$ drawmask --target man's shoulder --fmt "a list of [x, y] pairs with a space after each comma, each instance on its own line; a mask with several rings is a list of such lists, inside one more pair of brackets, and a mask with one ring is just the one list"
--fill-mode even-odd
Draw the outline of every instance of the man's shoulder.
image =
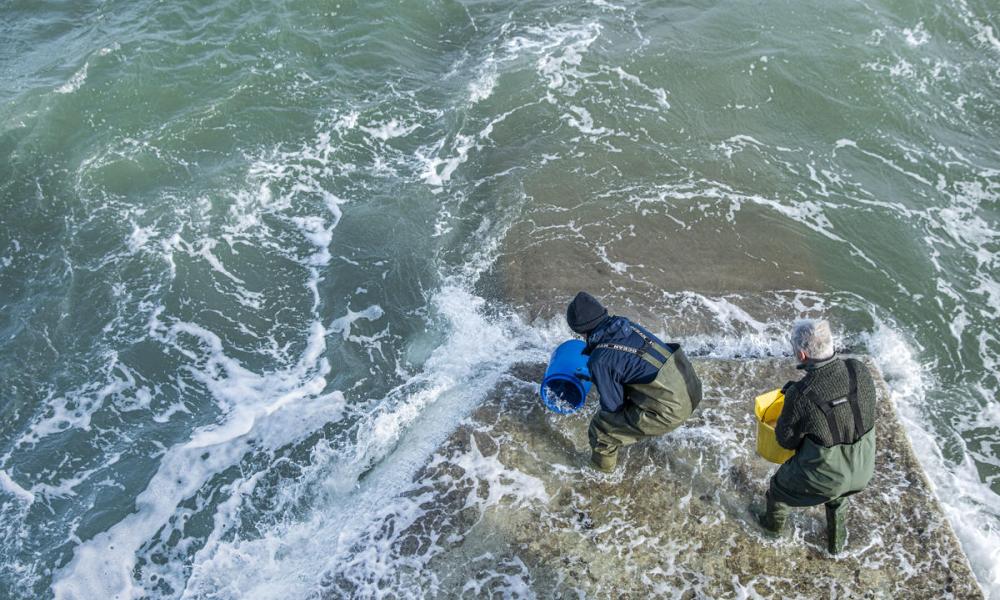
[[621, 330], [625, 337], [630, 337], [634, 334], [638, 335], [643, 338], [647, 338], [651, 341], [667, 347], [668, 345], [661, 337], [646, 327], [632, 320], [625, 317], [620, 317], [623, 321], [624, 326]]
[[795, 395], [802, 396], [814, 391], [818, 393], [823, 393], [830, 390], [831, 386], [839, 388], [848, 384], [852, 370], [860, 386], [867, 388], [874, 388], [874, 378], [867, 364], [862, 360], [852, 357], [838, 357], [829, 364], [815, 370], [808, 370], [803, 378], [795, 382], [790, 382], [789, 389], [794, 388]]
[[843, 367], [837, 371], [836, 376], [845, 380], [849, 379], [852, 373], [858, 382], [862, 385], [874, 387], [874, 376], [869, 366], [864, 360], [854, 357], [841, 357], [838, 361], [842, 363]]
[[877, 395], [877, 386], [875, 381], [875, 377], [872, 370], [866, 362], [860, 359], [854, 358], [846, 358], [845, 365], [849, 360], [852, 370], [854, 371], [859, 392], [862, 398], [875, 398]]
[[798, 380], [788, 382], [784, 389], [786, 404], [804, 403], [809, 396], [816, 383], [816, 375], [815, 371], [806, 371], [803, 377]]
[[627, 341], [632, 335], [636, 328], [636, 324], [627, 318], [619, 316], [613, 316], [606, 326], [604, 326], [601, 338], [601, 343], [616, 343], [621, 344]]
[[872, 372], [867, 362], [859, 358], [853, 357], [844, 357], [841, 359], [845, 365], [849, 365], [855, 371], [856, 375], [864, 376], [872, 379]]
[[636, 327], [636, 323], [624, 316], [615, 315], [610, 318], [611, 320], [609, 325], [610, 329], [619, 335], [628, 335]]

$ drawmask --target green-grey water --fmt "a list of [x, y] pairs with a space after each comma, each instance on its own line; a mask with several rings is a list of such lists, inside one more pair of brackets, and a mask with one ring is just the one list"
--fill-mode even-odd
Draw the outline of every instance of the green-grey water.
[[568, 333], [546, 292], [556, 278], [599, 293], [617, 307], [661, 315], [656, 327], [697, 354], [733, 357], [787, 354], [785, 331], [802, 314], [831, 318], [843, 349], [873, 354], [888, 379], [914, 444], [986, 593], [1000, 597], [1000, 416], [998, 366], [1000, 214], [1000, 34], [995, 5], [985, 1], [710, 3], [628, 2], [240, 2], [235, 0], [44, 3], [5, 0], [0, 9], [0, 589], [8, 597], [308, 598], [347, 578], [358, 596], [447, 594], [447, 590], [409, 589], [392, 575], [402, 565], [419, 568], [435, 549], [399, 555], [393, 531], [371, 537], [374, 509], [392, 510], [417, 468], [513, 362], [543, 359]]

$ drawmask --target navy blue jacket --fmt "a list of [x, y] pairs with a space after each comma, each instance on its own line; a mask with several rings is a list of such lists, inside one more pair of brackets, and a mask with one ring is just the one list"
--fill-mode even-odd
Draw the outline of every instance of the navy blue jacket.
[[[625, 402], [623, 386], [627, 384], [638, 384], [649, 383], [655, 379], [658, 373], [658, 369], [638, 356], [628, 352], [607, 348], [595, 348], [601, 344], [610, 343], [619, 344], [639, 349], [643, 348], [645, 342], [632, 328], [638, 328], [649, 337], [665, 347], [664, 343], [647, 330], [623, 317], [611, 316], [588, 334], [584, 353], [589, 355], [588, 366], [592, 379], [598, 390], [602, 409], [611, 412], [616, 412], [622, 408]], [[659, 355], [656, 351], [650, 349], [652, 356], [665, 361], [668, 357]]]

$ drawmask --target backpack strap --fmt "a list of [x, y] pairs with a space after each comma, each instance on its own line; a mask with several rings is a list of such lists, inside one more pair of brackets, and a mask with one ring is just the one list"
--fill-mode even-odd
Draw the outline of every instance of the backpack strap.
[[[616, 350], [632, 354], [644, 360], [653, 366], [658, 370], [662, 368], [666, 360], [671, 355], [670, 351], [639, 329], [638, 326], [633, 325], [632, 330], [635, 333], [645, 342], [642, 348], [635, 348], [621, 344], [611, 343], [605, 343], [597, 345], [594, 349], [609, 349]], [[659, 360], [649, 352], [651, 349], [664, 357], [664, 360]]]
[[863, 423], [858, 396], [856, 367], [854, 359], [849, 359], [844, 362], [848, 370], [850, 388], [849, 389], [848, 399], [853, 414], [854, 422], [854, 437], [856, 441], [864, 430]]
[[827, 421], [831, 434], [833, 445], [838, 445], [844, 443], [843, 435], [839, 428], [835, 417], [833, 413], [834, 408], [847, 401], [846, 398], [842, 397], [831, 401], [825, 401], [819, 400], [815, 394], [810, 394], [810, 399], [813, 403], [824, 415]]
[[633, 332], [637, 334], [644, 342], [644, 350], [650, 348], [651, 348], [666, 359], [671, 353], [669, 350], [646, 334], [637, 326], [633, 326]]
[[664, 364], [664, 362], [657, 359], [648, 352], [645, 346], [641, 349], [631, 347], [620, 344], [610, 343], [596, 345], [595, 349], [609, 349], [616, 350], [632, 354], [644, 360], [659, 370]]

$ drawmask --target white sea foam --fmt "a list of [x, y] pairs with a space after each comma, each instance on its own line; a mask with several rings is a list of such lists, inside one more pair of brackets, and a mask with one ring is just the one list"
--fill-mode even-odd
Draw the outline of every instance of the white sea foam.
[[[473, 104], [481, 102], [491, 96], [496, 86], [499, 76], [495, 68], [487, 67], [482, 72], [477, 79], [471, 82], [468, 87], [469, 95], [469, 101]], [[493, 58], [487, 59], [487, 64], [493, 64]]]
[[610, 3], [605, 0], [590, 0], [590, 3], [595, 6], [614, 11], [626, 11], [629, 9], [625, 6]]
[[622, 81], [626, 81], [638, 87], [644, 91], [652, 95], [663, 109], [670, 109], [671, 106], [667, 98], [668, 92], [664, 89], [659, 87], [655, 88], [647, 85], [638, 77], [627, 72], [618, 65], [613, 70], [619, 77]]
[[1000, 38], [998, 38], [991, 25], [983, 24], [977, 22], [977, 31], [976, 40], [982, 44], [991, 47], [996, 51], [1000, 51]]
[[1000, 597], [1000, 514], [995, 494], [981, 482], [976, 464], [966, 456], [957, 464], [946, 459], [942, 453], [939, 441], [926, 421], [936, 412], [928, 394], [934, 385], [922, 376], [927, 370], [918, 362], [905, 338], [881, 322], [870, 336], [868, 346], [886, 381], [915, 451], [928, 476], [949, 520], [959, 539], [987, 595]]
[[[414, 472], [434, 453], [462, 416], [493, 388], [512, 361], [525, 358], [543, 360], [555, 338], [549, 333], [528, 329], [515, 319], [494, 321], [483, 315], [484, 301], [460, 288], [446, 286], [432, 300], [437, 313], [447, 319], [448, 339], [430, 355], [421, 372], [376, 405], [375, 412], [359, 424], [358, 442], [350, 455], [319, 453], [327, 462], [311, 475], [323, 481], [329, 496], [305, 521], [278, 526], [259, 539], [214, 540], [198, 553], [184, 597], [259, 598], [298, 597], [309, 595], [330, 569], [349, 573], [359, 584], [354, 593], [363, 596], [377, 588], [368, 589], [366, 581], [395, 576], [399, 558], [391, 547], [397, 535], [380, 529], [387, 519], [398, 534], [425, 512], [419, 496], [401, 497], [396, 495], [409, 485]], [[506, 468], [493, 457], [478, 455], [473, 451], [462, 465], [470, 481], [485, 478], [492, 482], [484, 500], [488, 504], [508, 495], [522, 502], [546, 501], [545, 489], [537, 480]], [[470, 501], [483, 502], [477, 494], [469, 494]], [[369, 549], [358, 552], [359, 544]], [[391, 453], [393, 460], [383, 460]]]
[[369, 321], [374, 321], [380, 319], [385, 313], [379, 305], [372, 305], [358, 312], [348, 309], [347, 314], [334, 320], [327, 328], [330, 333], [340, 333], [345, 340], [351, 338], [351, 326], [357, 321], [361, 319]]
[[570, 106], [569, 109], [574, 114], [568, 115], [564, 115], [563, 118], [568, 124], [586, 135], [597, 137], [609, 133], [608, 129], [601, 127], [596, 127], [593, 119], [590, 113], [586, 108], [577, 106]]
[[534, 26], [525, 28], [524, 33], [508, 40], [504, 46], [508, 56], [516, 56], [525, 51], [539, 55], [535, 65], [538, 73], [544, 77], [550, 90], [557, 91], [568, 96], [575, 95], [588, 75], [578, 69], [587, 50], [600, 34], [601, 26], [596, 21], [578, 26], [561, 24], [544, 28]]
[[351, 111], [338, 117], [334, 124], [334, 129], [337, 131], [344, 131], [356, 128], [360, 114], [356, 111]]
[[893, 160], [885, 157], [877, 153], [860, 148], [856, 143], [850, 140], [842, 140], [837, 141], [835, 148], [850, 147], [867, 156], [874, 158], [898, 172], [907, 176], [927, 186], [934, 187], [931, 181], [919, 174], [905, 169], [899, 165]]
[[57, 484], [37, 483], [32, 486], [30, 491], [37, 498], [41, 497], [48, 498], [65, 498], [77, 496], [76, 488], [89, 479], [95, 474], [117, 463], [121, 458], [122, 452], [109, 454], [97, 467], [76, 471], [70, 476], [59, 480]]
[[[185, 568], [158, 570], [147, 564], [152, 580], [132, 577], [142, 549], [161, 532], [181, 531], [188, 509], [181, 506], [186, 502], [206, 502], [198, 497], [221, 475], [252, 453], [268, 453], [297, 442], [345, 416], [346, 399], [340, 391], [329, 389], [330, 364], [324, 356], [329, 332], [318, 315], [320, 269], [330, 262], [329, 245], [342, 215], [340, 207], [345, 201], [326, 190], [323, 182], [331, 176], [334, 150], [329, 133], [320, 132], [314, 141], [292, 151], [279, 150], [257, 160], [251, 167], [246, 188], [233, 193], [228, 220], [219, 239], [203, 236], [189, 242], [178, 232], [159, 241], [173, 277], [177, 272], [173, 254], [180, 251], [205, 262], [217, 276], [215, 288], [238, 299], [241, 305], [256, 311], [263, 297], [237, 269], [240, 263], [225, 261], [217, 253], [224, 242], [235, 255], [239, 243], [254, 244], [301, 264], [304, 288], [312, 294], [313, 304], [301, 355], [288, 357], [272, 338], [259, 352], [277, 361], [277, 367], [253, 371], [231, 354], [221, 337], [203, 325], [173, 317], [162, 304], [152, 310], [147, 327], [148, 340], [188, 360], [177, 380], [181, 390], [199, 385], [219, 410], [214, 422], [194, 429], [186, 441], [164, 450], [157, 472], [136, 499], [136, 512], [91, 539], [77, 545], [71, 561], [53, 576], [53, 591], [57, 598], [132, 598], [148, 596], [156, 577], [181, 591], [187, 578]], [[72, 427], [88, 428], [91, 415], [111, 400], [120, 411], [150, 410], [154, 396], [112, 355], [105, 384], [91, 383], [64, 398], [49, 398], [50, 414], [33, 426], [21, 443], [33, 443], [43, 436]], [[69, 494], [97, 470], [90, 470], [50, 486], [35, 486], [32, 491], [49, 495]], [[222, 501], [220, 511], [239, 503], [240, 494], [252, 489], [260, 474], [251, 473], [231, 487], [236, 497]], [[306, 244], [273, 244], [274, 228], [286, 225]], [[180, 400], [149, 416], [155, 422], [167, 421], [172, 414], [190, 410]], [[357, 125], [357, 115], [349, 114], [333, 123], [334, 132]], [[147, 235], [136, 227], [130, 239], [136, 249], [149, 246]], [[174, 553], [193, 543], [183, 537]], [[303, 214], [303, 208], [318, 207], [318, 214]], [[242, 323], [241, 331], [263, 339]], [[377, 307], [363, 312], [373, 318]], [[225, 527], [211, 534], [221, 537]], [[225, 494], [226, 488], [211, 492]]]
[[154, 234], [154, 227], [141, 227], [133, 221], [133, 230], [126, 242], [130, 253], [135, 254], [145, 247]]
[[15, 257], [21, 250], [21, 245], [19, 241], [16, 239], [11, 239], [9, 249], [10, 254], [7, 255], [0, 258], [0, 270], [9, 267], [13, 264]]
[[15, 443], [15, 447], [32, 446], [45, 437], [73, 428], [89, 431], [94, 413], [102, 407], [106, 401], [119, 398], [133, 390], [135, 381], [128, 367], [120, 361], [118, 353], [109, 352], [104, 355], [104, 363], [99, 370], [101, 376], [94, 381], [90, 381], [61, 395], [52, 394], [45, 398], [46, 410], [37, 417], [29, 428]]
[[34, 502], [35, 498], [33, 493], [25, 489], [15, 482], [4, 470], [0, 470], [0, 490], [16, 498], [22, 502], [29, 505]]
[[104, 47], [97, 51], [97, 55], [102, 57], [107, 56], [121, 49], [121, 45], [117, 42], [113, 42], [110, 46]]
[[89, 62], [85, 62], [83, 66], [65, 83], [54, 91], [60, 94], [68, 94], [77, 91], [85, 82], [87, 78], [89, 67]]
[[996, 52], [1000, 52], [1000, 39], [995, 32], [992, 24], [984, 23], [975, 12], [968, 4], [967, 0], [957, 0], [955, 4], [959, 9], [959, 15], [964, 22], [968, 26], [976, 32], [974, 39], [982, 46], [989, 48]]
[[419, 177], [429, 185], [435, 187], [441, 187], [450, 180], [452, 175], [458, 167], [468, 159], [469, 152], [473, 147], [475, 141], [473, 137], [460, 134], [455, 137], [451, 150], [454, 154], [446, 159], [440, 156], [444, 150], [445, 140], [441, 140], [428, 149], [417, 150], [416, 156], [423, 164], [423, 170]]
[[766, 157], [771, 151], [784, 153], [793, 152], [793, 148], [777, 145], [771, 146], [747, 134], [738, 134], [711, 146], [712, 148], [720, 151], [725, 155], [727, 159], [731, 159], [737, 153], [746, 151], [749, 149], [760, 153]]
[[462, 589], [462, 597], [469, 593], [474, 597], [494, 597], [531, 600], [537, 597], [531, 586], [531, 573], [519, 556], [502, 559], [498, 559], [491, 554], [487, 554], [472, 559], [476, 562], [482, 561], [491, 563], [494, 567], [479, 571], [479, 576], [466, 582]]
[[420, 125], [416, 123], [406, 125], [394, 118], [385, 122], [371, 126], [361, 126], [359, 129], [378, 139], [385, 141], [393, 138], [404, 137], [419, 129]]
[[608, 256], [607, 246], [601, 245], [595, 247], [596, 252], [601, 261], [608, 265], [615, 273], [623, 274], [627, 272], [629, 265], [620, 261], [612, 261]]
[[275, 449], [302, 438], [324, 424], [340, 418], [346, 401], [339, 391], [326, 391], [326, 377], [330, 370], [328, 362], [320, 357], [325, 346], [325, 330], [318, 322], [312, 325], [309, 341], [298, 364], [284, 371], [261, 374], [253, 373], [225, 354], [220, 339], [202, 327], [189, 323], [177, 322], [170, 326], [163, 324], [153, 326], [166, 343], [182, 346], [181, 335], [193, 336], [198, 342], [197, 349], [187, 350], [203, 355], [204, 367], [191, 372], [209, 391], [223, 410], [223, 417], [218, 423], [195, 430], [189, 441], [170, 449], [161, 459], [159, 468], [146, 488], [136, 499], [136, 511], [117, 524], [76, 548], [71, 561], [53, 577], [53, 592], [58, 599], [141, 598], [145, 592], [131, 576], [141, 545], [167, 523], [181, 501], [192, 496], [214, 475], [235, 464], [253, 447]]
[[929, 41], [930, 37], [929, 33], [924, 28], [923, 22], [922, 21], [912, 28], [904, 28], [903, 33], [907, 44], [912, 47], [917, 47], [925, 44]]

